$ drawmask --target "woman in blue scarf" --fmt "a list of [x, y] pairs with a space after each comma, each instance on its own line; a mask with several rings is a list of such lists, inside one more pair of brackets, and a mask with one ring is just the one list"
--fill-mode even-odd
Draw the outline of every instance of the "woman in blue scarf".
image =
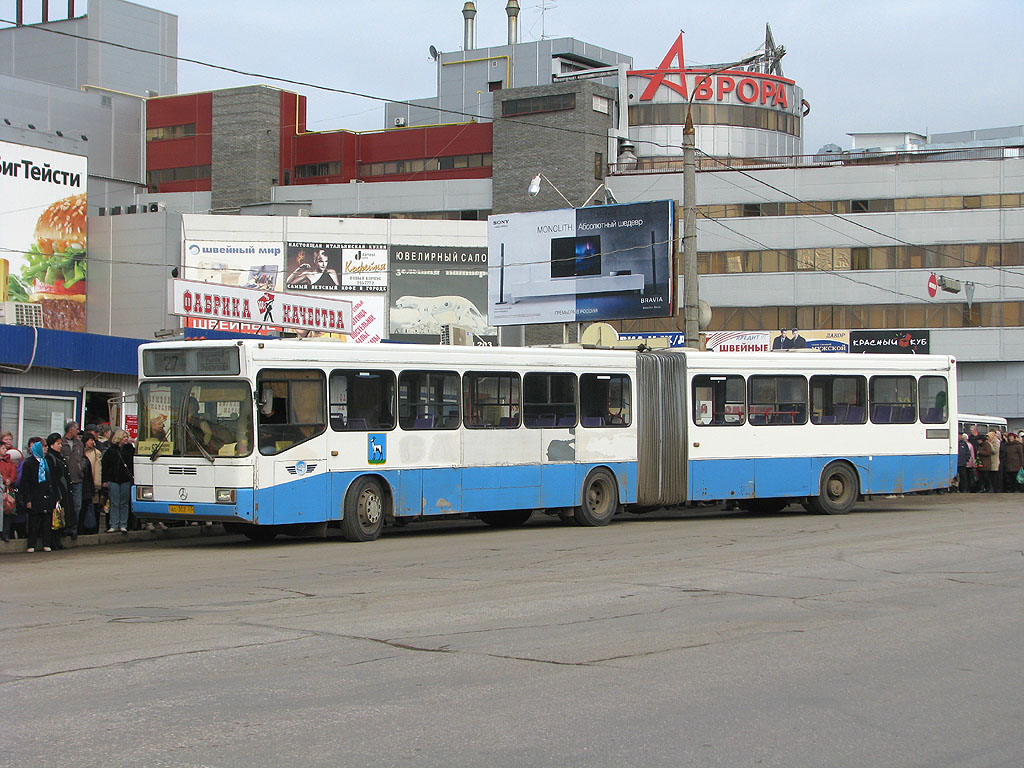
[[20, 492], [25, 496], [28, 515], [27, 536], [27, 552], [36, 552], [37, 539], [41, 539], [42, 551], [50, 552], [54, 541], [52, 526], [52, 515], [56, 504], [60, 499], [59, 487], [57, 486], [53, 464], [46, 457], [46, 446], [41, 438], [32, 438], [30, 450], [30, 456], [26, 458], [22, 468], [20, 486]]

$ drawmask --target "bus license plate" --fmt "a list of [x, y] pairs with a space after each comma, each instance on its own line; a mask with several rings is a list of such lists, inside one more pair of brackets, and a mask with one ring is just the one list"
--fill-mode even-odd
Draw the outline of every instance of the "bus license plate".
[[193, 505], [169, 505], [169, 512], [172, 514], [194, 514], [195, 510]]

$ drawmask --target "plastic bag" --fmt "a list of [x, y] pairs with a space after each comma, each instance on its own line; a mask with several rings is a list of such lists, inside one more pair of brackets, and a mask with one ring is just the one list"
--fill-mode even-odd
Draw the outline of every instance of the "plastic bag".
[[58, 502], [53, 510], [52, 521], [52, 530], [59, 530], [65, 528], [65, 514], [62, 505]]

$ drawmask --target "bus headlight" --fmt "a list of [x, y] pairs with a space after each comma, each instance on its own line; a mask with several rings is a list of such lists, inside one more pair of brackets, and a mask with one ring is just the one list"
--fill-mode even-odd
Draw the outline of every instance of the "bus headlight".
[[154, 498], [154, 491], [152, 486], [136, 486], [136, 499], [140, 501], [152, 501]]
[[232, 488], [216, 488], [216, 503], [234, 504], [236, 500], [236, 489]]

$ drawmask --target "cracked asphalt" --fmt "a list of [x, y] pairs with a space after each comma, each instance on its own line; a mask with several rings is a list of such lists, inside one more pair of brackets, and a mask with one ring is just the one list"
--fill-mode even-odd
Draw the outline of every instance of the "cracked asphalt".
[[539, 515], [520, 530], [494, 530], [473, 521], [409, 525], [366, 545], [297, 538], [256, 545], [236, 536], [0, 556], [0, 766], [152, 766], [172, 768], [292, 766], [968, 766], [1024, 765], [1024, 496], [942, 496], [871, 500], [842, 517], [812, 516], [796, 506], [772, 517], [700, 510], [661, 510], [642, 516], [623, 515], [605, 529], [576, 529]]

